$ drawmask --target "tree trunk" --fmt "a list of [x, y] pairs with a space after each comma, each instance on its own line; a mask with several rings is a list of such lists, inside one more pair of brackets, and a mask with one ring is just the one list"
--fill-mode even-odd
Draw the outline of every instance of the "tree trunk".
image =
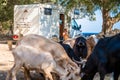
[[13, 33], [13, 24], [10, 24], [10, 31], [12, 35]]
[[0, 21], [0, 31], [2, 31], [2, 23]]
[[116, 22], [120, 21], [120, 16], [119, 18], [120, 14], [119, 12], [116, 16], [112, 17], [111, 18], [109, 11], [110, 13], [111, 8], [110, 10], [108, 6], [107, 8], [108, 2], [107, 4], [108, 0], [102, 0], [102, 5], [103, 3], [101, 10], [102, 8], [101, 12], [102, 11], [103, 25], [102, 23], [102, 32], [105, 34], [111, 31], [113, 26]]
[[114, 22], [113, 22], [111, 17], [109, 15], [109, 11], [108, 10], [103, 8], [102, 13], [103, 21], [102, 28], [102, 32], [104, 32], [104, 34], [105, 34], [112, 30], [112, 29]]
[[107, 17], [104, 17], [103, 22], [102, 28], [102, 32], [104, 32], [104, 34], [105, 34], [111, 31], [113, 26], [113, 24], [111, 20], [106, 18]]

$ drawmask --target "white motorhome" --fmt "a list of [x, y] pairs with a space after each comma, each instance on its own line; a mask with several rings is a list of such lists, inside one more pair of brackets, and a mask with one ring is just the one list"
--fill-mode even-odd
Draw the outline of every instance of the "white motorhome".
[[56, 36], [59, 38], [59, 37], [63, 35], [62, 34], [64, 26], [64, 19], [63, 8], [60, 6], [52, 4], [31, 4], [27, 5], [15, 5], [14, 8], [14, 28], [13, 32], [14, 34], [13, 38], [14, 40], [18, 40], [20, 37], [18, 36], [22, 35], [24, 36], [28, 34], [36, 34], [44, 36], [48, 38], [50, 38], [55, 35]]

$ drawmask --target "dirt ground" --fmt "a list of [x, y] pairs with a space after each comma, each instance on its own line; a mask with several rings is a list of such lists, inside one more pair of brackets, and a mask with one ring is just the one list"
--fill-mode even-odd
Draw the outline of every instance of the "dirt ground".
[[[11, 69], [14, 63], [14, 59], [12, 54], [10, 50], [9, 49], [7, 44], [0, 44], [0, 80], [5, 80], [7, 72], [7, 71]], [[44, 78], [40, 76], [40, 75], [33, 72], [30, 74], [32, 74], [31, 77], [32, 75], [32, 80], [44, 80]], [[17, 80], [25, 80], [24, 77], [22, 70], [20, 70], [17, 74]], [[95, 80], [99, 80], [99, 76], [98, 73], [94, 79]], [[105, 79], [106, 80], [110, 80], [110, 78], [108, 74]], [[15, 46], [16, 45], [11, 46], [14, 48]], [[120, 78], [118, 79], [120, 80]]]
[[[14, 59], [12, 53], [9, 49], [8, 45], [6, 44], [0, 44], [0, 80], [5, 80], [8, 70], [10, 70], [12, 67], [14, 63]], [[40, 80], [44, 80], [44, 78], [37, 74], [33, 72], [31, 72], [32, 80]], [[17, 76], [17, 80], [25, 80], [24, 77], [23, 72], [21, 69], [19, 72], [18, 70]], [[16, 45], [11, 46], [14, 48], [15, 46]], [[39, 79], [39, 78], [40, 78], [41, 79]]]
[[12, 55], [10, 49], [9, 51], [8, 45], [4, 44], [0, 44], [0, 80], [5, 80], [6, 74], [7, 71], [10, 70], [10, 69], [13, 65], [14, 61], [14, 59]]

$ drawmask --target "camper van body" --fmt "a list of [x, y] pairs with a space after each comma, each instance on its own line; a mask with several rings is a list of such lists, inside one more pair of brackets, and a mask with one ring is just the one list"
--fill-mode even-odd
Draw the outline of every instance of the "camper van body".
[[44, 36], [47, 38], [52, 38], [50, 37], [55, 36], [59, 37], [60, 31], [60, 27], [59, 29], [60, 23], [59, 25], [60, 19], [60, 13], [61, 7], [55, 6], [57, 5], [49, 4], [30, 4], [28, 5], [15, 5], [14, 8], [14, 27], [13, 32], [14, 36], [13, 38], [14, 40], [18, 40], [20, 37], [20, 35], [24, 36], [30, 34], [36, 34]]

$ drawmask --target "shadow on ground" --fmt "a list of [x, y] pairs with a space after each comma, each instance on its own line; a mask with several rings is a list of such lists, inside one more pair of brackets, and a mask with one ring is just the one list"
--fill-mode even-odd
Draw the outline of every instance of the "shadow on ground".
[[[34, 71], [33, 71], [29, 73], [31, 74], [31, 80], [45, 80], [43, 75], [41, 74], [39, 74]], [[17, 74], [17, 80], [25, 80], [23, 71], [19, 71]], [[0, 80], [5, 80], [7, 75], [7, 71], [0, 71]], [[53, 74], [51, 75], [53, 75], [53, 79], [55, 80], [59, 80], [59, 77], [57, 75]], [[11, 80], [11, 79], [10, 78], [10, 80]]]
[[[45, 80], [43, 76], [39, 74], [32, 72], [31, 73], [31, 78], [32, 76], [31, 80]], [[25, 74], [21, 71], [20, 70], [17, 74], [17, 80], [25, 80], [24, 75]], [[5, 80], [7, 75], [7, 71], [0, 71], [0, 80]]]

